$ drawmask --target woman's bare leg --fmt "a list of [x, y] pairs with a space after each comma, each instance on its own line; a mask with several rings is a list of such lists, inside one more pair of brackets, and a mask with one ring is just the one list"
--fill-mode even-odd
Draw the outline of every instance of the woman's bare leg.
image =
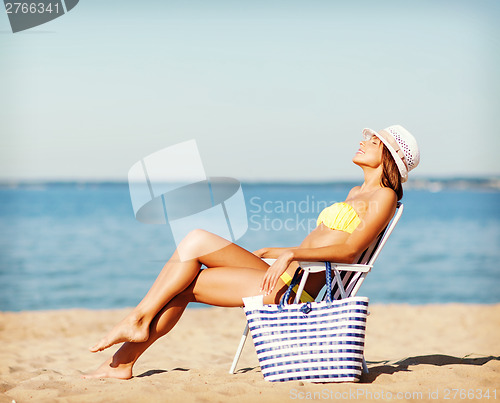
[[[208, 267], [229, 266], [237, 266], [254, 268], [260, 270], [266, 270], [268, 265], [250, 252], [218, 236], [203, 230], [194, 230], [181, 243], [178, 248], [162, 270], [146, 295], [134, 310], [121, 322], [117, 325], [100, 341], [89, 349], [93, 352], [100, 351], [120, 342], [144, 342], [148, 340], [149, 334], [149, 326], [156, 315], [174, 297], [186, 289], [193, 281], [199, 273], [202, 263]], [[179, 255], [190, 256], [190, 259], [182, 260]]]
[[125, 342], [110, 359], [106, 360], [99, 368], [91, 373], [83, 376], [86, 378], [109, 378], [128, 379], [132, 377], [132, 367], [143, 352], [155, 341], [162, 336], [170, 331], [180, 318], [189, 301], [181, 295], [172, 299], [157, 315], [151, 324], [149, 334], [148, 340], [139, 343], [133, 342]]
[[[221, 267], [203, 270], [187, 289], [173, 299], [159, 312], [151, 323], [148, 340], [140, 343], [126, 342], [120, 348], [110, 359], [106, 361], [95, 371], [85, 377], [128, 379], [132, 377], [132, 370], [133, 366], [142, 353], [159, 338], [168, 333], [177, 323], [189, 302], [200, 302], [212, 305], [232, 307], [241, 306], [243, 297], [256, 295], [260, 293], [260, 285], [263, 274], [261, 269]], [[264, 303], [274, 303], [278, 301], [281, 295], [287, 289], [281, 280], [273, 292], [264, 298]]]

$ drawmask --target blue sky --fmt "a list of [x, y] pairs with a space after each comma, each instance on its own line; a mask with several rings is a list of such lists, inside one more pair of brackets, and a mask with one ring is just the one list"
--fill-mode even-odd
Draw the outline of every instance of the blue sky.
[[419, 140], [422, 155], [421, 164], [414, 172], [415, 177], [438, 177], [500, 175], [499, 149], [500, 137], [496, 116], [500, 108], [500, 49], [499, 1], [292, 1], [130, 1], [110, 2], [83, 0], [69, 14], [30, 30], [12, 34], [5, 12], [0, 13], [0, 130], [0, 180], [37, 179], [126, 180], [129, 168], [142, 157], [179, 142], [195, 138], [208, 176], [230, 176], [243, 180], [333, 180], [361, 178], [361, 170], [351, 163], [364, 127], [378, 129], [397, 123], [406, 126]]

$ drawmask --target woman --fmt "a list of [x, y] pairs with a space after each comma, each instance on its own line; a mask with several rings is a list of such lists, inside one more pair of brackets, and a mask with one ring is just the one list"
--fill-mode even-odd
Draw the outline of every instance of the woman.
[[[194, 230], [186, 236], [162, 270], [149, 291], [136, 308], [100, 341], [89, 349], [93, 352], [101, 351], [115, 344], [125, 342], [115, 354], [88, 377], [108, 377], [124, 379], [131, 379], [133, 365], [144, 351], [156, 340], [170, 331], [177, 322], [189, 302], [199, 302], [216, 306], [233, 307], [242, 306], [242, 298], [263, 293], [265, 304], [278, 303], [280, 297], [286, 290], [299, 261], [330, 261], [352, 263], [371, 243], [390, 221], [395, 211], [397, 202], [403, 195], [401, 183], [407, 180], [408, 172], [419, 164], [419, 150], [414, 137], [401, 126], [396, 125], [377, 132], [370, 129], [363, 129], [364, 138], [352, 160], [364, 171], [364, 184], [351, 189], [344, 203], [336, 203], [322, 211], [318, 219], [318, 225], [303, 241], [299, 247], [283, 248], [264, 248], [252, 253], [218, 236], [202, 230]], [[325, 274], [310, 275], [306, 289], [305, 300], [311, 300], [323, 286]], [[275, 262], [270, 266], [260, 258], [275, 258]], [[180, 255], [197, 256], [190, 259], [181, 259]], [[202, 264], [208, 268], [200, 271]]]

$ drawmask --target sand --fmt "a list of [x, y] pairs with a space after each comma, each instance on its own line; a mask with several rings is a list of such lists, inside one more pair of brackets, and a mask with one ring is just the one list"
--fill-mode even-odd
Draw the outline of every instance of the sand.
[[86, 350], [130, 310], [129, 309], [100, 311], [72, 310], [0, 313], [0, 402], [163, 402], [275, 402], [320, 400], [341, 401], [444, 401], [474, 401], [481, 397], [485, 401], [500, 400], [500, 305], [468, 305], [452, 304], [419, 306], [395, 305], [372, 305], [368, 321], [365, 354], [370, 373], [362, 377], [360, 383], [326, 384], [313, 384], [302, 382], [270, 383], [263, 379], [251, 339], [247, 342], [235, 375], [230, 375], [228, 371], [245, 323], [244, 312], [238, 308], [189, 309], [173, 331], [155, 344], [137, 361], [133, 379], [125, 381], [108, 379], [81, 379], [82, 374], [95, 368], [118, 347], [94, 355]]

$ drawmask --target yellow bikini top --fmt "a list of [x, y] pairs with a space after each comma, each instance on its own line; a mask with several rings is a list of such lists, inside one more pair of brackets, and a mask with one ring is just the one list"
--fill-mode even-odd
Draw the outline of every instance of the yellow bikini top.
[[338, 230], [350, 233], [354, 231], [361, 221], [353, 207], [347, 203], [343, 202], [337, 202], [322, 210], [318, 217], [317, 222], [318, 227], [322, 223], [329, 228], [334, 230]]

